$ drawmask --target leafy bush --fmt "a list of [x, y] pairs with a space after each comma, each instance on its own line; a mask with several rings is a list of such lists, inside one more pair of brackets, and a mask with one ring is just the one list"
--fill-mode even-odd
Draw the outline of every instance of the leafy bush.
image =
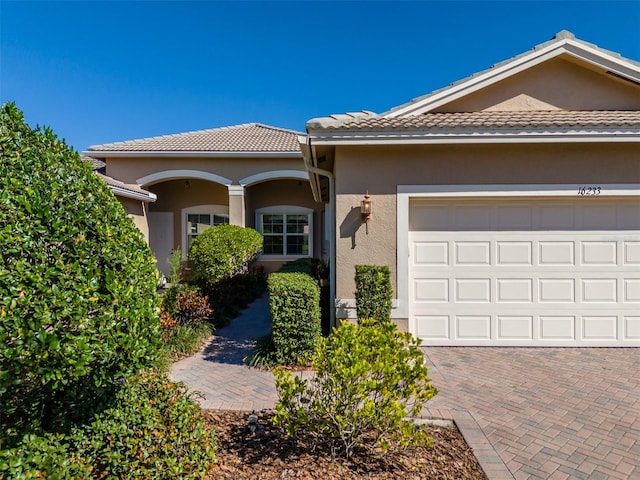
[[328, 274], [327, 266], [321, 259], [306, 257], [308, 258], [302, 258], [291, 261], [284, 264], [279, 268], [278, 272], [285, 273], [304, 273], [316, 279], [327, 278]]
[[200, 289], [209, 297], [210, 305], [215, 311], [215, 326], [218, 328], [226, 325], [254, 300], [263, 295], [266, 289], [266, 280], [263, 274], [247, 273], [234, 276], [220, 281], [212, 285], [204, 283], [200, 283]]
[[420, 340], [398, 330], [391, 322], [379, 323], [375, 320], [365, 319], [358, 325], [344, 323], [334, 330], [333, 334], [321, 340], [312, 360], [315, 376], [304, 380], [279, 367], [274, 370], [279, 398], [276, 408], [275, 422], [284, 426], [289, 435], [311, 438], [315, 445], [327, 445], [334, 455], [351, 457], [359, 446], [367, 449], [399, 447], [429, 440], [406, 418], [419, 416], [425, 401], [437, 394], [437, 390], [430, 383], [422, 352], [418, 348]]
[[214, 327], [208, 322], [194, 322], [182, 325], [177, 324], [163, 331], [164, 348], [169, 360], [173, 361], [195, 354], [209, 338], [214, 331]]
[[209, 228], [196, 237], [188, 252], [189, 263], [196, 277], [208, 284], [212, 284], [235, 275], [246, 272], [249, 264], [262, 250], [263, 244], [262, 235], [250, 227], [242, 227], [234, 225], [220, 225]]
[[0, 110], [0, 318], [0, 426], [18, 435], [21, 429], [65, 428], [84, 414], [112, 389], [114, 382], [156, 362], [161, 346], [156, 288], [157, 275], [152, 255], [141, 234], [107, 186], [76, 153], [48, 129], [31, 130], [14, 104], [4, 104]]
[[257, 338], [256, 345], [244, 360], [250, 367], [267, 368], [275, 366], [278, 364], [278, 359], [276, 353], [276, 348], [273, 339], [273, 333]]
[[318, 284], [308, 275], [301, 273], [272, 273], [268, 280], [270, 310], [272, 319], [272, 331], [276, 357], [281, 364], [300, 364], [306, 361], [312, 352], [320, 336], [320, 313], [319, 300], [320, 292]]
[[123, 384], [110, 408], [96, 414], [87, 425], [73, 427], [68, 434], [26, 435], [17, 447], [0, 451], [0, 478], [40, 478], [57, 479], [80, 478], [145, 478], [152, 479], [185, 478], [201, 478], [213, 468], [216, 446], [214, 432], [207, 428], [197, 403], [191, 399], [184, 385], [170, 382], [166, 377], [155, 374], [147, 373], [131, 377]]
[[389, 266], [369, 265], [355, 265], [356, 272], [355, 277], [356, 290], [355, 295], [357, 315], [358, 319], [364, 319], [371, 318], [375, 319], [379, 322], [387, 322], [391, 320], [391, 315], [393, 291], [391, 286], [390, 271]]
[[210, 306], [208, 296], [202, 295], [197, 287], [188, 285], [180, 285], [169, 288], [164, 294], [162, 298], [162, 309], [168, 313], [178, 324], [183, 325], [200, 322], [211, 317], [214, 312]]

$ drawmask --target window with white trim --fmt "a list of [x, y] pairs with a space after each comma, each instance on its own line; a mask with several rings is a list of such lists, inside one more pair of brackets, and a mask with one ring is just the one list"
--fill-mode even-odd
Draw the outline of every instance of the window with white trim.
[[264, 240], [263, 255], [274, 257], [299, 257], [312, 256], [313, 252], [312, 243], [313, 210], [301, 207], [282, 206], [259, 209], [256, 213], [256, 221], [257, 229], [263, 236]]
[[229, 219], [228, 206], [214, 205], [202, 205], [200, 206], [190, 207], [182, 209], [183, 225], [183, 254], [186, 255], [190, 246], [198, 235], [210, 227], [229, 223]]

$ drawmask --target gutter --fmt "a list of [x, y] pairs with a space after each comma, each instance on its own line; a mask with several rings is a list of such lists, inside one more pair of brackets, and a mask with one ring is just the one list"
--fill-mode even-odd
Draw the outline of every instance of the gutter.
[[[336, 325], [336, 308], [335, 304], [336, 294], [336, 248], [335, 243], [336, 239], [335, 230], [335, 180], [332, 172], [313, 166], [313, 151], [310, 138], [307, 134], [306, 136], [298, 136], [303, 156], [304, 164], [311, 177], [311, 174], [323, 176], [327, 178], [329, 183], [328, 223], [330, 228], [329, 237], [329, 270], [330, 274], [329, 285], [330, 304], [333, 306], [330, 309], [330, 327], [333, 329]], [[310, 177], [314, 199], [321, 202], [321, 193], [315, 180]]]
[[103, 158], [163, 157], [178, 158], [301, 158], [300, 151], [275, 151], [271, 152], [257, 151], [174, 151], [167, 150], [165, 151], [141, 150], [137, 151], [115, 150], [86, 150], [82, 154], [88, 156]]
[[124, 197], [142, 201], [146, 203], [155, 202], [157, 199], [157, 195], [153, 193], [146, 194], [135, 192], [131, 190], [124, 188], [112, 185], [108, 185], [108, 186], [116, 196]]

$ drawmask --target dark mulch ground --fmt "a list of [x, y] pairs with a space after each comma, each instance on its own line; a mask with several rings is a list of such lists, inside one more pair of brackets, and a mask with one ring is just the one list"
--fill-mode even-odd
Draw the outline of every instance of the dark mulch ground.
[[333, 459], [328, 452], [312, 452], [304, 445], [285, 438], [280, 429], [271, 425], [268, 414], [259, 414], [259, 425], [255, 433], [251, 433], [248, 426], [248, 412], [205, 411], [204, 415], [215, 429], [218, 440], [218, 467], [210, 478], [218, 480], [264, 480], [313, 479], [350, 480], [366, 478], [374, 480], [407, 479], [487, 480], [470, 449], [456, 428], [427, 427], [429, 434], [434, 440], [434, 446], [412, 448], [402, 452], [388, 454], [383, 457], [372, 455], [362, 456], [353, 460]]

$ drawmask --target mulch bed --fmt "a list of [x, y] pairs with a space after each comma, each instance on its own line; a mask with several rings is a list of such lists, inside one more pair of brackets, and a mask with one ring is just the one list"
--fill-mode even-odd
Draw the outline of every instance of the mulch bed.
[[217, 467], [209, 480], [276, 480], [311, 479], [335, 480], [370, 479], [375, 480], [408, 479], [487, 480], [476, 459], [456, 427], [426, 427], [429, 434], [434, 440], [433, 446], [413, 448], [380, 456], [372, 454], [358, 456], [349, 461], [342, 459], [333, 459], [328, 452], [311, 451], [305, 445], [286, 438], [281, 429], [271, 425], [269, 413], [259, 413], [258, 428], [253, 433], [249, 430], [248, 421], [249, 412], [242, 412], [209, 410], [204, 412], [205, 417], [215, 430], [218, 440]]

